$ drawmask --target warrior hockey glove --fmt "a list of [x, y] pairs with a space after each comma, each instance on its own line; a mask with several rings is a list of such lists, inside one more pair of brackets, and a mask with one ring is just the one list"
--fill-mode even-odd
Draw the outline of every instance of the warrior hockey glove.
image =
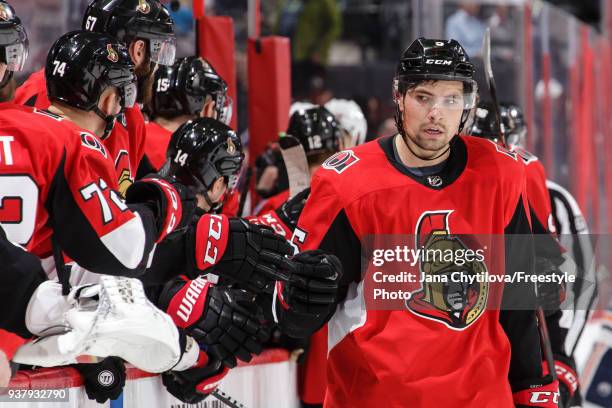
[[273, 311], [275, 315], [275, 321], [279, 323], [284, 332], [293, 337], [303, 337], [310, 334], [322, 326], [327, 318], [335, 308], [339, 299], [339, 284], [342, 274], [342, 266], [336, 255], [326, 254], [320, 250], [302, 252], [291, 259], [291, 267], [283, 272], [288, 274], [282, 281], [278, 281], [275, 288]]
[[156, 215], [158, 236], [156, 242], [160, 242], [169, 234], [175, 230], [184, 227], [191, 219], [195, 210], [196, 204], [196, 200], [194, 195], [188, 188], [177, 182], [172, 183], [156, 176], [152, 175], [137, 181], [129, 187], [126, 193], [126, 202], [129, 204], [147, 204], [153, 210]]
[[244, 287], [256, 293], [262, 292], [267, 287], [272, 287], [274, 281], [279, 279], [279, 268], [284, 267], [287, 261], [285, 256], [293, 254], [293, 250], [290, 244], [280, 236], [274, 233], [269, 227], [253, 224], [243, 219], [237, 218], [229, 218], [224, 215], [216, 215], [206, 214], [199, 219], [196, 228], [191, 228], [187, 238], [188, 261], [195, 258], [194, 269], [200, 273], [214, 266], [212, 272], [233, 283], [239, 283]]
[[567, 408], [581, 405], [581, 397], [579, 387], [578, 376], [575, 369], [575, 364], [573, 360], [567, 357], [555, 354], [554, 359], [555, 370], [559, 383], [560, 398], [559, 407]]
[[547, 408], [557, 408], [559, 400], [559, 386], [557, 381], [553, 381], [552, 376], [548, 375], [543, 378], [530, 381], [526, 381], [522, 384], [512, 386], [514, 404], [515, 402], [516, 408], [538, 407]]
[[125, 367], [123, 362], [120, 358], [114, 357], [108, 357], [98, 363], [88, 364], [79, 364], [73, 365], [79, 372], [83, 378], [86, 392], [89, 399], [102, 403], [109, 399], [115, 399], [119, 397], [125, 385], [126, 377]]
[[159, 299], [160, 307], [170, 315], [178, 327], [184, 329], [187, 334], [195, 339], [210, 356], [220, 361], [226, 366], [231, 368], [237, 365], [237, 358], [246, 362], [250, 361], [253, 354], [259, 354], [262, 350], [262, 345], [268, 338], [268, 331], [262, 322], [263, 314], [254, 302], [254, 296], [243, 290], [216, 286], [207, 281], [203, 276], [193, 280], [187, 280], [183, 277], [178, 277], [167, 283]]
[[[223, 365], [220, 361], [213, 360], [209, 360], [206, 356], [198, 366], [184, 371], [170, 371], [162, 374], [162, 381], [167, 390], [174, 396], [185, 403], [192, 404], [196, 404], [200, 402], [217, 389], [219, 383], [227, 374], [229, 369]], [[203, 356], [207, 355], [203, 352]]]

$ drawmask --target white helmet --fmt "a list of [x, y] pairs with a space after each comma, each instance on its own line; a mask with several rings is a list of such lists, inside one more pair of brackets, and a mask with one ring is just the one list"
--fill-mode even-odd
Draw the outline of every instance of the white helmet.
[[291, 104], [290, 108], [289, 117], [291, 117], [296, 111], [301, 110], [306, 110], [316, 106], [316, 105], [315, 105], [309, 102], [297, 101]]
[[324, 105], [337, 119], [341, 127], [349, 133], [352, 139], [352, 145], [355, 146], [361, 144], [365, 141], [367, 130], [367, 122], [363, 113], [363, 112], [357, 103], [353, 100], [333, 98]]

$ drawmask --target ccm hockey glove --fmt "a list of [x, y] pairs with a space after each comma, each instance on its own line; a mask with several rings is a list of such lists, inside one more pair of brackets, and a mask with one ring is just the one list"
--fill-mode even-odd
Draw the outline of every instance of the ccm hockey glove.
[[310, 193], [310, 188], [307, 188], [289, 200], [280, 205], [279, 207], [272, 211], [267, 212], [257, 217], [248, 217], [249, 221], [257, 224], [269, 226], [278, 234], [289, 240], [292, 236], [306, 201]]
[[219, 383], [227, 374], [229, 369], [223, 365], [220, 361], [209, 359], [205, 352], [200, 353], [201, 358], [195, 367], [182, 371], [168, 371], [162, 375], [162, 381], [167, 390], [174, 396], [185, 403], [192, 404], [196, 404], [200, 402], [217, 389]]
[[572, 358], [555, 354], [554, 359], [555, 370], [559, 383], [560, 400], [559, 407], [566, 408], [581, 406], [582, 399], [580, 394], [578, 376], [575, 369], [575, 363]]
[[195, 196], [188, 188], [177, 182], [172, 183], [155, 175], [152, 175], [137, 181], [128, 188], [126, 192], [126, 203], [131, 204], [146, 204], [154, 211], [157, 221], [157, 228], [158, 234], [156, 242], [160, 242], [169, 234], [176, 230], [184, 227], [191, 219], [196, 207], [196, 201]]
[[293, 337], [304, 337], [311, 334], [323, 325], [336, 306], [339, 299], [339, 283], [342, 276], [342, 266], [337, 257], [319, 250], [306, 251], [296, 255], [291, 259], [291, 267], [283, 271], [286, 275], [283, 280], [277, 282], [274, 295], [273, 310], [275, 320], [286, 334]]
[[[195, 228], [191, 228], [187, 238], [187, 261], [194, 260], [193, 268], [198, 275], [204, 271], [215, 273], [230, 283], [239, 283], [243, 287], [256, 293], [260, 293], [268, 287], [272, 290], [273, 282], [279, 278], [279, 270], [288, 262], [285, 256], [293, 254], [293, 250], [290, 244], [282, 237], [274, 233], [271, 228], [251, 223], [241, 218], [229, 218], [224, 215], [214, 215], [206, 214], [199, 219]], [[215, 269], [208, 271], [211, 266]]]
[[543, 378], [526, 381], [521, 384], [514, 384], [512, 388], [514, 402], [517, 408], [537, 407], [546, 408], [557, 408], [559, 403], [559, 385], [557, 381], [553, 381], [552, 375], [548, 375]]
[[231, 368], [237, 366], [237, 359], [247, 362], [251, 360], [253, 354], [259, 354], [262, 350], [262, 345], [269, 337], [268, 330], [263, 323], [263, 314], [254, 302], [254, 296], [245, 290], [216, 286], [207, 281], [204, 277], [199, 277], [193, 280], [188, 280], [183, 277], [178, 277], [167, 283], [159, 298], [159, 307], [171, 316], [176, 325], [196, 340], [202, 349], [206, 350], [210, 357], [221, 362], [226, 366]]

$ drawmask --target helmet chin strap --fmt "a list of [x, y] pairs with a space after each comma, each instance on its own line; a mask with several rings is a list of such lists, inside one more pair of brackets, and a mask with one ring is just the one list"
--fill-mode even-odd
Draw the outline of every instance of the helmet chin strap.
[[102, 140], [106, 139], [110, 134], [114, 126], [116, 118], [120, 115], [119, 114], [115, 115], [108, 115], [101, 111], [98, 106], [94, 106], [93, 110], [99, 117], [105, 121], [105, 127], [103, 135], [99, 138]]

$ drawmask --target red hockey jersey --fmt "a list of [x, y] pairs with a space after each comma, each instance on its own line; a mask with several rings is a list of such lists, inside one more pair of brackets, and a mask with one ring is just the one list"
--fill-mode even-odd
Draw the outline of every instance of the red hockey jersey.
[[96, 136], [53, 114], [33, 108], [5, 103], [0, 105], [1, 148], [0, 153], [0, 221], [10, 240], [20, 244], [41, 258], [52, 255], [52, 235], [54, 235], [63, 251], [86, 269], [99, 273], [128, 276], [140, 273], [157, 237], [154, 215], [144, 209], [132, 213], [117, 191], [118, 185], [112, 156]]
[[153, 167], [158, 170], [162, 167], [166, 160], [166, 151], [171, 138], [172, 132], [171, 132], [160, 125], [153, 121], [151, 121], [146, 123], [146, 137], [145, 152]]
[[[138, 168], [145, 153], [145, 140], [146, 134], [144, 118], [139, 107], [135, 105], [134, 107], [125, 109], [124, 114], [119, 116], [111, 133], [103, 142], [109, 154], [113, 158], [120, 192], [123, 196], [128, 187], [134, 182]], [[30, 76], [22, 86], [17, 89], [13, 103], [35, 107], [41, 109], [47, 109], [50, 104], [47, 94], [44, 70], [43, 68]]]
[[540, 224], [545, 230], [537, 232], [534, 226], [534, 233], [555, 233], [556, 230], [552, 216], [552, 208], [550, 198], [546, 184], [547, 177], [544, 167], [537, 157], [529, 152], [519, 147], [513, 147], [512, 151], [516, 153], [526, 166], [526, 183], [527, 193], [532, 212], [532, 219], [535, 215]]
[[[321, 248], [338, 256], [343, 264], [344, 299], [329, 322], [326, 407], [366, 407], [375, 406], [398, 407], [513, 407], [513, 388], [542, 377], [539, 339], [533, 310], [513, 311], [472, 307], [454, 315], [429, 302], [421, 290], [403, 310], [367, 310], [361, 265], [364, 247], [371, 237], [383, 237], [389, 234], [414, 234], [443, 220], [451, 234], [530, 234], [526, 197], [524, 169], [514, 154], [486, 140], [469, 137], [457, 137], [452, 144], [450, 157], [441, 173], [421, 177], [413, 175], [395, 158], [393, 137], [387, 137], [338, 153], [327, 160], [316, 174], [311, 185], [312, 191], [300, 218], [293, 239], [303, 250]], [[533, 243], [530, 239], [510, 240], [512, 248], [506, 248], [505, 252], [523, 256], [499, 256], [487, 260], [489, 270], [533, 271]], [[499, 286], [480, 290], [491, 290], [490, 299], [500, 299]], [[536, 296], [530, 285], [522, 296], [532, 299]]]

